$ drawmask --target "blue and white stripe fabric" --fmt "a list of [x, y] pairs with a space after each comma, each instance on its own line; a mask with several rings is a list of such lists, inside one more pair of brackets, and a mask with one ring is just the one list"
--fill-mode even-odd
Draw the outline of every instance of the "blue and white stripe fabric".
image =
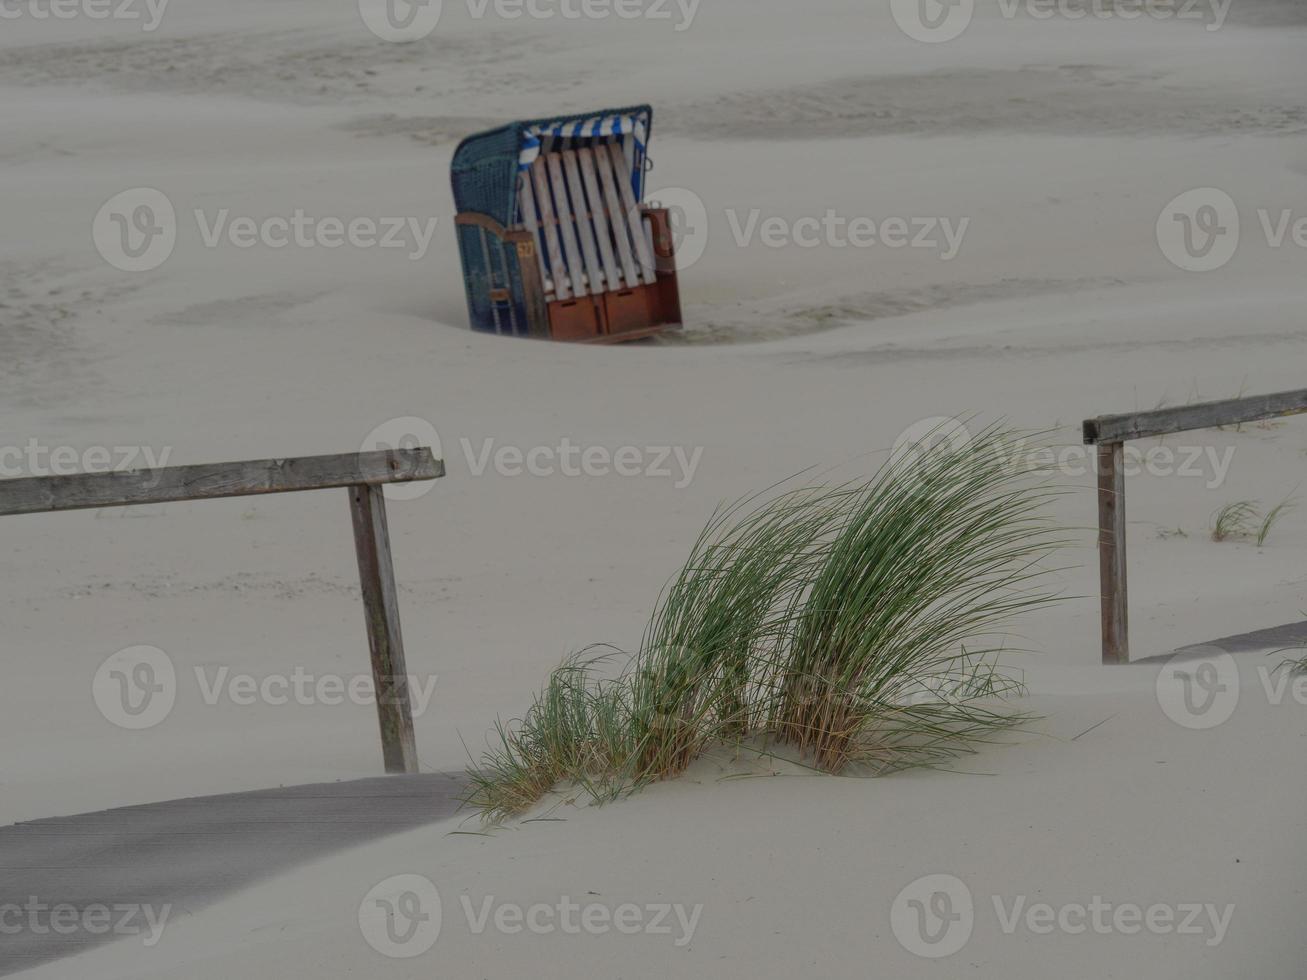
[[597, 116], [582, 120], [533, 126], [524, 133], [519, 160], [519, 170], [527, 170], [542, 153], [553, 152], [570, 149], [597, 139], [615, 137], [621, 146], [632, 169], [631, 179], [636, 201], [643, 200], [647, 135], [649, 122], [646, 112], [633, 115], [615, 115]]

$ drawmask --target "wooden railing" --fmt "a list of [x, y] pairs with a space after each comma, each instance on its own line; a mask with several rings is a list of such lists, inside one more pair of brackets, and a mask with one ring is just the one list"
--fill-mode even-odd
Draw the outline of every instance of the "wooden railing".
[[1124, 444], [1128, 440], [1153, 437], [1184, 431], [1243, 423], [1307, 412], [1307, 389], [1226, 400], [1144, 412], [1104, 416], [1083, 421], [1084, 443], [1098, 446], [1098, 498], [1102, 644], [1102, 659], [1104, 664], [1129, 663]]
[[0, 481], [0, 516], [91, 509], [340, 488], [349, 490], [357, 557], [369, 641], [384, 760], [387, 772], [416, 773], [417, 757], [384, 496], [384, 484], [431, 480], [444, 476], [444, 466], [428, 447], [337, 455], [183, 466], [144, 470], [24, 478]]

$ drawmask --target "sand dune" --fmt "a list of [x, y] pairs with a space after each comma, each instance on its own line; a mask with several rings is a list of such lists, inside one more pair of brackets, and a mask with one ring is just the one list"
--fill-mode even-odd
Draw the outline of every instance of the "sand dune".
[[[449, 476], [390, 512], [409, 668], [437, 681], [431, 709], [416, 721], [424, 771], [459, 770], [496, 717], [514, 717], [564, 654], [600, 640], [634, 648], [655, 598], [716, 506], [813, 466], [858, 475], [922, 419], [960, 415], [1045, 431], [1074, 464], [1084, 417], [1303, 386], [1303, 249], [1262, 224], [1301, 217], [1307, 162], [1303, 5], [1275, 0], [1235, 0], [1224, 22], [1009, 16], [992, 0], [956, 41], [922, 44], [898, 30], [888, 5], [854, 0], [712, 0], [683, 32], [661, 21], [476, 20], [451, 0], [435, 33], [410, 45], [379, 42], [348, 0], [175, 0], [154, 34], [128, 24], [17, 20], [0, 27], [0, 449], [136, 447], [185, 463], [354, 451], [389, 419], [424, 419], [439, 437]], [[1156, 696], [1157, 667], [1101, 668], [1092, 471], [1068, 466], [1055, 516], [1075, 537], [1058, 580], [1066, 601], [1020, 624], [1030, 707], [1047, 718], [1033, 733], [982, 752], [968, 770], [871, 781], [817, 778], [770, 758], [713, 756], [683, 780], [608, 809], [555, 800], [547, 819], [481, 837], [470, 823], [443, 824], [297, 869], [187, 919], [152, 949], [116, 942], [34, 976], [821, 976], [1087, 976], [1297, 977], [1302, 704], [1264, 694], [1265, 651], [1239, 652], [1244, 698], [1226, 725], [1194, 732], [1168, 718]], [[344, 493], [5, 519], [0, 574], [0, 822], [29, 820], [188, 797], [375, 776], [381, 765], [369, 706], [206, 703], [195, 672], [358, 674], [368, 666]], [[601, 349], [505, 340], [469, 332], [446, 171], [457, 138], [501, 120], [648, 100], [656, 106], [650, 192], [702, 204], [701, 258], [681, 271], [687, 330], [665, 342]], [[1128, 478], [1133, 648], [1139, 658], [1303, 619], [1307, 509], [1289, 510], [1268, 542], [1210, 540], [1212, 512], [1235, 499], [1270, 505], [1302, 494], [1304, 424], [1290, 419], [1140, 442], [1141, 451], [1201, 451], [1197, 475], [1143, 472]], [[560, 900], [704, 904], [695, 939], [473, 933], [459, 909], [488, 895], [525, 904]], [[1182, 936], [1004, 933], [990, 899], [1235, 904], [1219, 946]], [[316, 218], [436, 221], [425, 249], [240, 246], [205, 231], [215, 220], [287, 218], [298, 210]], [[372, 886], [399, 872], [428, 875], [445, 896], [446, 931], [431, 951], [412, 961], [383, 957], [360, 934], [357, 908]], [[91, 699], [92, 678], [110, 653], [142, 643], [167, 651], [186, 683], [168, 720], [144, 732], [112, 726]], [[941, 962], [914, 956], [894, 937], [889, 910], [905, 885], [933, 872], [966, 880], [984, 912], [966, 949]], [[484, 449], [556, 447], [563, 438], [583, 447], [701, 450], [694, 475], [514, 476], [479, 464]], [[97, 252], [91, 225], [112, 196], [146, 186], [166, 195], [178, 218], [175, 250], [154, 271], [121, 273]], [[1181, 192], [1208, 186], [1230, 195], [1242, 221], [1237, 250], [1220, 270], [1185, 272], [1159, 246], [1158, 219]], [[836, 218], [949, 223], [958, 247], [804, 246], [791, 232], [832, 212]], [[774, 218], [786, 234], [770, 245], [760, 229]]]

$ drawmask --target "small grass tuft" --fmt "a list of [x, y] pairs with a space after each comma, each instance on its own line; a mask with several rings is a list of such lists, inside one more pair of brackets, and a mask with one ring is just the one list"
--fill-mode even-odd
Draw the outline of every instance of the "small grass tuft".
[[1212, 529], [1211, 536], [1213, 541], [1222, 542], [1235, 537], [1245, 537], [1251, 534], [1257, 515], [1257, 506], [1255, 501], [1238, 501], [1225, 504], [1216, 514]]
[[1274, 507], [1265, 517], [1258, 532], [1256, 542], [1259, 547], [1263, 546], [1268, 538], [1272, 529], [1282, 516], [1297, 505], [1293, 498], [1286, 498]]
[[1287, 669], [1292, 676], [1307, 676], [1307, 647], [1300, 646], [1274, 651], [1274, 653], [1286, 653], [1294, 650], [1297, 655], [1286, 658], [1277, 665], [1276, 670]]

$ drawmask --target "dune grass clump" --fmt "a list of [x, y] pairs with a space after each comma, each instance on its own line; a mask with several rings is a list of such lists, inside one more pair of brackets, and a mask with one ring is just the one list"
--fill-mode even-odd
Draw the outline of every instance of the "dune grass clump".
[[1256, 501], [1238, 501], [1226, 504], [1216, 512], [1213, 522], [1211, 536], [1213, 541], [1221, 542], [1234, 538], [1255, 538], [1258, 547], [1264, 546], [1274, 528], [1281, 518], [1296, 506], [1295, 498], [1289, 497], [1276, 504], [1263, 518]]
[[771, 726], [779, 739], [794, 744], [822, 768], [836, 773], [852, 762], [887, 771], [951, 757], [965, 743], [1003, 724], [1006, 716], [975, 707], [976, 702], [1014, 689], [988, 658], [1000, 649], [992, 643], [1011, 616], [1049, 599], [1025, 587], [1045, 571], [1039, 563], [1051, 544], [1039, 507], [1050, 490], [1011, 472], [1001, 438], [990, 438], [961, 448], [894, 460], [848, 502], [845, 521], [823, 551], [820, 566], [796, 618]]
[[776, 488], [717, 511], [697, 540], [686, 563], [661, 594], [638, 651], [615, 673], [616, 651], [583, 651], [558, 667], [521, 721], [498, 725], [491, 746], [468, 773], [473, 785], [468, 801], [491, 820], [522, 812], [560, 783], [572, 783], [600, 802], [679, 773], [717, 745], [750, 743], [762, 750], [784, 750], [824, 771], [881, 773], [945, 763], [1027, 717], [1004, 703], [1021, 685], [997, 663], [1012, 616], [1053, 600], [1037, 583], [1060, 540], [1043, 512], [1051, 487], [1012, 466], [1014, 438], [991, 428], [965, 444], [897, 454], [862, 484]]
[[644, 635], [630, 683], [637, 712], [635, 733], [642, 747], [643, 768], [662, 776], [676, 774], [692, 761], [705, 739], [748, 735], [757, 730], [766, 693], [758, 686], [766, 680], [758, 665], [772, 662], [785, 642], [804, 583], [816, 572], [821, 543], [840, 522], [847, 490], [803, 487], [768, 498], [750, 498], [718, 511], [701, 534], [683, 568], [664, 591]]
[[1255, 501], [1238, 501], [1225, 504], [1217, 511], [1213, 523], [1211, 536], [1213, 541], [1222, 542], [1235, 537], [1243, 537], [1249, 535], [1257, 516], [1257, 506]]
[[604, 697], [605, 686], [595, 680], [595, 669], [603, 658], [578, 655], [571, 658], [553, 672], [543, 692], [537, 695], [523, 719], [515, 725], [496, 724], [493, 747], [483, 755], [480, 768], [469, 769], [473, 799], [487, 816], [504, 816], [520, 812], [535, 803], [562, 779], [585, 783], [592, 777], [607, 778], [617, 770], [628, 752], [621, 746], [624, 724], [605, 725], [604, 719], [611, 717], [600, 702]]
[[757, 729], [760, 716], [757, 663], [779, 645], [793, 593], [806, 576], [804, 565], [814, 560], [815, 544], [838, 519], [840, 492], [821, 488], [792, 490], [770, 498], [750, 498], [719, 510], [700, 534], [684, 567], [665, 589], [644, 634], [639, 652], [617, 676], [605, 676], [618, 652], [596, 653], [597, 647], [573, 656], [555, 671], [522, 720], [512, 725], [497, 724], [491, 747], [468, 773], [473, 788], [468, 800], [490, 819], [512, 815], [534, 804], [559, 781], [572, 781], [599, 802], [648, 782], [680, 774], [709, 744], [747, 737]]
[[1262, 522], [1258, 531], [1256, 541], [1258, 547], [1262, 547], [1268, 539], [1273, 528], [1284, 515], [1297, 505], [1292, 498], [1286, 498], [1268, 512]]

